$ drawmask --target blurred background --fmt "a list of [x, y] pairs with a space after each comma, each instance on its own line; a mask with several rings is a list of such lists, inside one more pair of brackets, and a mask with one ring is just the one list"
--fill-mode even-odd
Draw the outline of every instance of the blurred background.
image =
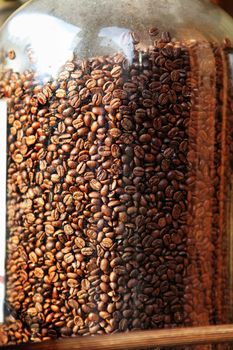
[[218, 4], [223, 8], [229, 13], [233, 16], [233, 0], [212, 0], [212, 2]]
[[[0, 0], [0, 21], [4, 20], [6, 18], [18, 7], [24, 3], [28, 1], [26, 0]], [[233, 0], [210, 0], [211, 2], [219, 5], [223, 8], [229, 13], [233, 16]]]
[[[26, 0], [0, 0], [0, 26], [2, 25], [7, 18], [12, 13], [21, 5], [26, 2], [28, 1]], [[229, 13], [233, 16], [233, 0], [210, 0], [211, 2], [219, 5]]]

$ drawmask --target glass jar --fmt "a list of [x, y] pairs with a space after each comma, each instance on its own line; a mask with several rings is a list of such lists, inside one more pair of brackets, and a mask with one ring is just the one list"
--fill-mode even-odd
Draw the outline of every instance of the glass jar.
[[[25, 6], [8, 21], [0, 32], [1, 74], [0, 84], [2, 124], [1, 129], [1, 216], [2, 238], [6, 236], [5, 323], [1, 333], [2, 343], [34, 342], [70, 336], [104, 334], [137, 330], [226, 323], [232, 321], [232, 180], [233, 150], [232, 57], [233, 20], [216, 6], [202, 0], [143, 0], [117, 0], [68, 0], [64, 1], [34, 0]], [[3, 242], [1, 257], [5, 255]]]

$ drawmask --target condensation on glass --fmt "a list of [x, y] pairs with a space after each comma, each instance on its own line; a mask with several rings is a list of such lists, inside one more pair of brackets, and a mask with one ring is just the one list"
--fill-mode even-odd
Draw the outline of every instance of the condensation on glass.
[[2, 124], [7, 131], [2, 133], [2, 145], [7, 145], [7, 152], [1, 146], [1, 194], [3, 207], [1, 211], [1, 236], [6, 238], [6, 251], [2, 244], [2, 254], [6, 253], [5, 276], [5, 322], [0, 334], [3, 343], [35, 342], [69, 336], [104, 334], [137, 330], [228, 323], [232, 321], [232, 246], [232, 173], [233, 157], [232, 128], [233, 122], [232, 57], [233, 23], [229, 16], [207, 1], [147, 0], [142, 2], [138, 0], [65, 1], [35, 0], [26, 5], [7, 22], [0, 32], [1, 67], [0, 84]]

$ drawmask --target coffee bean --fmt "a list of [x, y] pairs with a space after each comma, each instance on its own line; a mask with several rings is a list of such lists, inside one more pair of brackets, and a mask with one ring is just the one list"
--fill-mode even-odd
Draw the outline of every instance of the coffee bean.
[[116, 66], [111, 70], [111, 74], [113, 78], [117, 78], [121, 75], [122, 71], [122, 70], [121, 66]]
[[159, 29], [157, 27], [153, 27], [149, 29], [149, 35], [153, 36], [157, 36], [159, 33]]
[[105, 258], [101, 260], [100, 264], [100, 268], [103, 272], [107, 272], [109, 268], [109, 261]]
[[84, 256], [89, 256], [93, 254], [93, 249], [89, 247], [85, 247], [87, 248], [83, 248], [82, 247], [81, 252]]
[[175, 204], [172, 211], [172, 215], [174, 219], [178, 219], [180, 216], [182, 210], [179, 204]]
[[16, 55], [15, 51], [12, 49], [8, 51], [8, 58], [11, 60], [15, 59]]
[[17, 154], [13, 154], [12, 157], [13, 161], [16, 163], [22, 163], [23, 159], [23, 158], [22, 154], [18, 153]]
[[70, 253], [68, 253], [64, 255], [64, 260], [67, 264], [71, 264], [74, 260], [74, 256]]
[[158, 103], [163, 106], [167, 104], [169, 99], [168, 95], [165, 93], [163, 93], [159, 95], [158, 99]]
[[166, 226], [166, 218], [163, 217], [158, 220], [158, 224], [159, 228], [162, 228]]
[[102, 186], [100, 182], [98, 180], [94, 179], [93, 178], [90, 182], [90, 185], [93, 190], [95, 190], [99, 191], [100, 190]]
[[109, 130], [109, 132], [111, 136], [116, 138], [120, 136], [121, 135], [121, 131], [117, 128], [113, 128]]
[[36, 264], [38, 260], [38, 258], [36, 254], [34, 253], [36, 252], [31, 252], [29, 255], [29, 259], [30, 259], [32, 263]]
[[34, 271], [34, 273], [35, 277], [40, 279], [43, 278], [44, 274], [44, 271], [40, 268], [36, 268]]
[[113, 244], [112, 240], [109, 238], [104, 238], [101, 243], [101, 245], [102, 247], [108, 249], [109, 247], [110, 249]]
[[72, 235], [74, 231], [71, 225], [67, 224], [64, 226], [64, 232], [68, 235]]
[[136, 33], [130, 33], [133, 55], [129, 63], [122, 53], [78, 60], [74, 54], [64, 65], [57, 76], [39, 82], [36, 67], [19, 73], [9, 70], [2, 73], [0, 81], [1, 96], [8, 102], [7, 201], [7, 219], [6, 300], [14, 320], [7, 318], [5, 342], [10, 344], [28, 341], [32, 342], [70, 336], [111, 333], [133, 330], [227, 322], [222, 305], [227, 288], [223, 271], [225, 262], [225, 222], [222, 218], [225, 204], [225, 195], [220, 185], [230, 183], [232, 92], [227, 96], [227, 89], [232, 90], [228, 77], [229, 63], [224, 50], [213, 43], [195, 42], [173, 40], [168, 32], [160, 32], [155, 26], [145, 33], [152, 45], [144, 50]]
[[75, 246], [81, 249], [81, 248], [85, 247], [85, 243], [84, 239], [80, 238], [82, 237], [76, 237], [74, 243], [75, 241]]

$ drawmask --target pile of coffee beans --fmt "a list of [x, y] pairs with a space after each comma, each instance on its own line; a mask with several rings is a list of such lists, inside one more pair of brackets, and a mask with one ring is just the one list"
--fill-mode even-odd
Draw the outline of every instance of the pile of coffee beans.
[[226, 321], [225, 299], [227, 295], [226, 210], [226, 182], [230, 175], [231, 129], [228, 124], [232, 118], [232, 107], [230, 103], [230, 93], [228, 57], [223, 49], [215, 44], [194, 42], [182, 43], [171, 40], [169, 32], [164, 32], [155, 40], [158, 30], [152, 27], [148, 32], [154, 43], [146, 52], [140, 50], [136, 39], [133, 63], [129, 63], [121, 53], [79, 61], [74, 56], [65, 64], [57, 79], [43, 84], [36, 72], [17, 73], [10, 70], [1, 74], [0, 87], [1, 98], [6, 98], [8, 105], [7, 242], [6, 280], [6, 304], [9, 314], [8, 323], [0, 334], [3, 343], [34, 342], [68, 336], [113, 333], [133, 330], [209, 324]]

